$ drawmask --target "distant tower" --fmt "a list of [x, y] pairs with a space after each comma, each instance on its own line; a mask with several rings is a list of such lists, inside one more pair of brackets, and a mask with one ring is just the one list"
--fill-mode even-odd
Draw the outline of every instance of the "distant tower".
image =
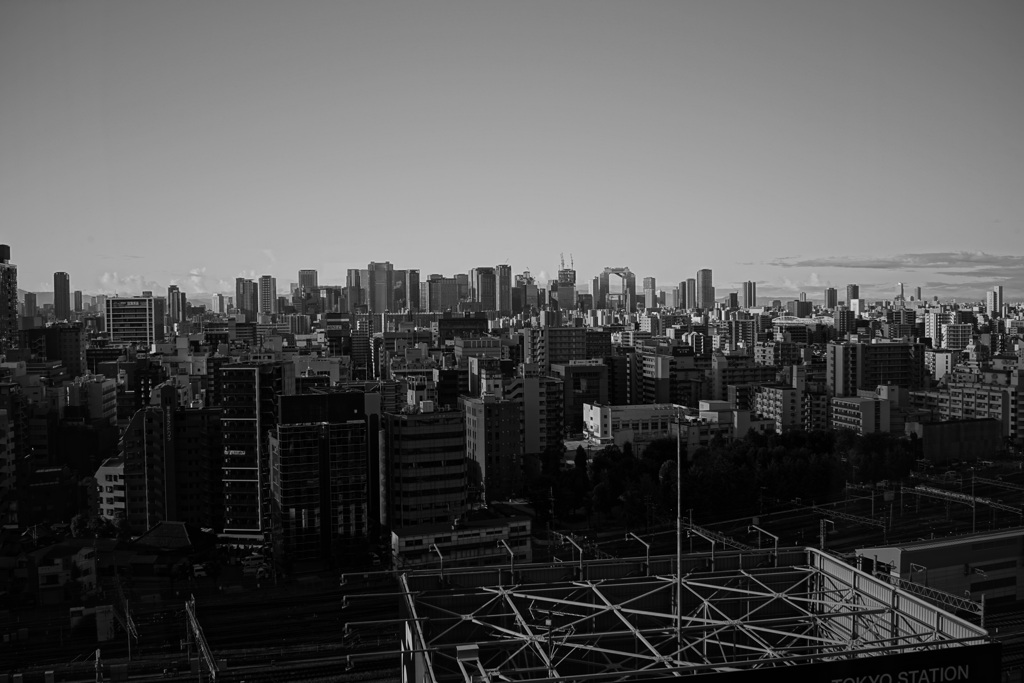
[[896, 284], [895, 301], [896, 305], [902, 307], [905, 303], [905, 298], [904, 283], [898, 282]]
[[64, 272], [55, 272], [53, 277], [54, 279], [54, 300], [55, 316], [57, 321], [70, 320], [71, 316], [70, 284], [68, 273]]
[[302, 294], [310, 294], [314, 292], [318, 289], [318, 271], [314, 269], [303, 269], [298, 271], [298, 285], [299, 289]]
[[702, 269], [697, 272], [696, 279], [696, 307], [705, 310], [713, 309], [715, 305], [715, 291], [713, 286], [711, 269]]
[[501, 316], [508, 316], [512, 314], [512, 296], [513, 282], [511, 265], [506, 264], [495, 266], [496, 290], [496, 309]]
[[836, 309], [838, 302], [838, 294], [836, 289], [832, 287], [825, 288], [824, 299], [824, 307], [827, 309]]
[[859, 291], [859, 285], [855, 284], [848, 284], [846, 290], [847, 290], [846, 299], [848, 306], [850, 301], [860, 298]]
[[[17, 346], [19, 322], [18, 313], [18, 297], [17, 266], [10, 262], [10, 247], [5, 244], [0, 244], [0, 353]], [[28, 300], [26, 296], [26, 305]]]
[[756, 290], [756, 282], [752, 281], [748, 281], [743, 284], [743, 295], [742, 302], [743, 308], [751, 308], [756, 307], [757, 303]]
[[645, 277], [643, 280], [644, 304], [645, 308], [650, 309], [658, 308], [657, 293], [656, 278], [652, 277]]
[[696, 295], [696, 278], [690, 278], [686, 280], [686, 307], [689, 309], [693, 309], [698, 307]]
[[259, 278], [258, 285], [258, 314], [273, 314], [277, 313], [277, 295], [276, 278], [269, 275], [264, 275]]

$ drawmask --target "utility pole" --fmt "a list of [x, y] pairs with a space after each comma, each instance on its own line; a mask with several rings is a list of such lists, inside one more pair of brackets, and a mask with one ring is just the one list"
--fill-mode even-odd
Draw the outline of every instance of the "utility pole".
[[676, 642], [677, 648], [682, 648], [681, 630], [682, 622], [681, 589], [682, 574], [681, 569], [682, 543], [682, 520], [681, 467], [682, 454], [681, 439], [681, 419], [677, 413], [676, 418], [677, 434], [676, 432], [677, 459], [676, 466], [677, 470], [676, 483], [677, 492], [676, 547], [676, 554], [674, 591], [676, 626]]

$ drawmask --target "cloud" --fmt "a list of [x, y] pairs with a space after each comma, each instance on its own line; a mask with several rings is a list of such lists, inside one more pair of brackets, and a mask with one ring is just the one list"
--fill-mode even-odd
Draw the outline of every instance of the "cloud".
[[272, 249], [267, 249], [263, 249], [262, 252], [267, 258], [271, 266], [277, 266], [277, 259]]
[[999, 255], [982, 252], [945, 252], [911, 253], [886, 256], [838, 257], [779, 257], [766, 263], [779, 267], [822, 267], [896, 270], [919, 269], [959, 269], [954, 271], [956, 275], [967, 276], [982, 269], [1003, 268], [1019, 268], [1024, 265], [1024, 256], [1012, 255]]
[[128, 274], [122, 275], [115, 271], [109, 271], [101, 274], [97, 279], [97, 292], [101, 294], [137, 295], [145, 291], [161, 292], [164, 288], [160, 283], [146, 279], [142, 274]]

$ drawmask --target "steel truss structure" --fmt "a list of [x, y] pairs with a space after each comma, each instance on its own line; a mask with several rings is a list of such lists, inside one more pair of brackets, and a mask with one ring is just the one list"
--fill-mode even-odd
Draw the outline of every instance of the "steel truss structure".
[[[718, 571], [708, 572], [697, 564], [679, 579], [675, 571], [648, 577], [629, 574], [614, 578], [578, 578], [562, 581], [522, 581], [509, 586], [481, 585], [484, 574], [449, 575], [442, 581], [435, 575], [407, 574], [400, 577], [408, 614], [402, 653], [406, 680], [419, 682], [579, 680], [636, 681], [725, 672], [737, 672], [985, 644], [990, 642], [986, 631], [823, 552], [808, 548], [782, 552], [778, 567], [745, 561], [742, 553], [720, 556]], [[611, 573], [607, 564], [595, 575]]]

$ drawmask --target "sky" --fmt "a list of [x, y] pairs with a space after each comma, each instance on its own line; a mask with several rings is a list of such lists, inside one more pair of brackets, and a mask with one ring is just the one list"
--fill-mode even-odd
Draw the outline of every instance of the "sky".
[[129, 294], [176, 284], [195, 298], [219, 291], [233, 293], [235, 276], [275, 275], [282, 290], [302, 268], [316, 268], [323, 284], [343, 284], [346, 271], [376, 261], [448, 275], [496, 263], [553, 278], [563, 253], [585, 284], [606, 266], [624, 266], [666, 288], [710, 267], [720, 296], [753, 279], [761, 297], [821, 299], [824, 287], [859, 283], [864, 297], [891, 297], [899, 280], [930, 298], [980, 299], [991, 286], [1003, 284], [1007, 301], [1024, 299], [1024, 7], [1020, 0], [748, 0], [345, 1], [335, 0], [0, 0], [0, 242], [10, 244], [22, 290], [51, 291], [53, 271], [67, 271], [76, 291]]

